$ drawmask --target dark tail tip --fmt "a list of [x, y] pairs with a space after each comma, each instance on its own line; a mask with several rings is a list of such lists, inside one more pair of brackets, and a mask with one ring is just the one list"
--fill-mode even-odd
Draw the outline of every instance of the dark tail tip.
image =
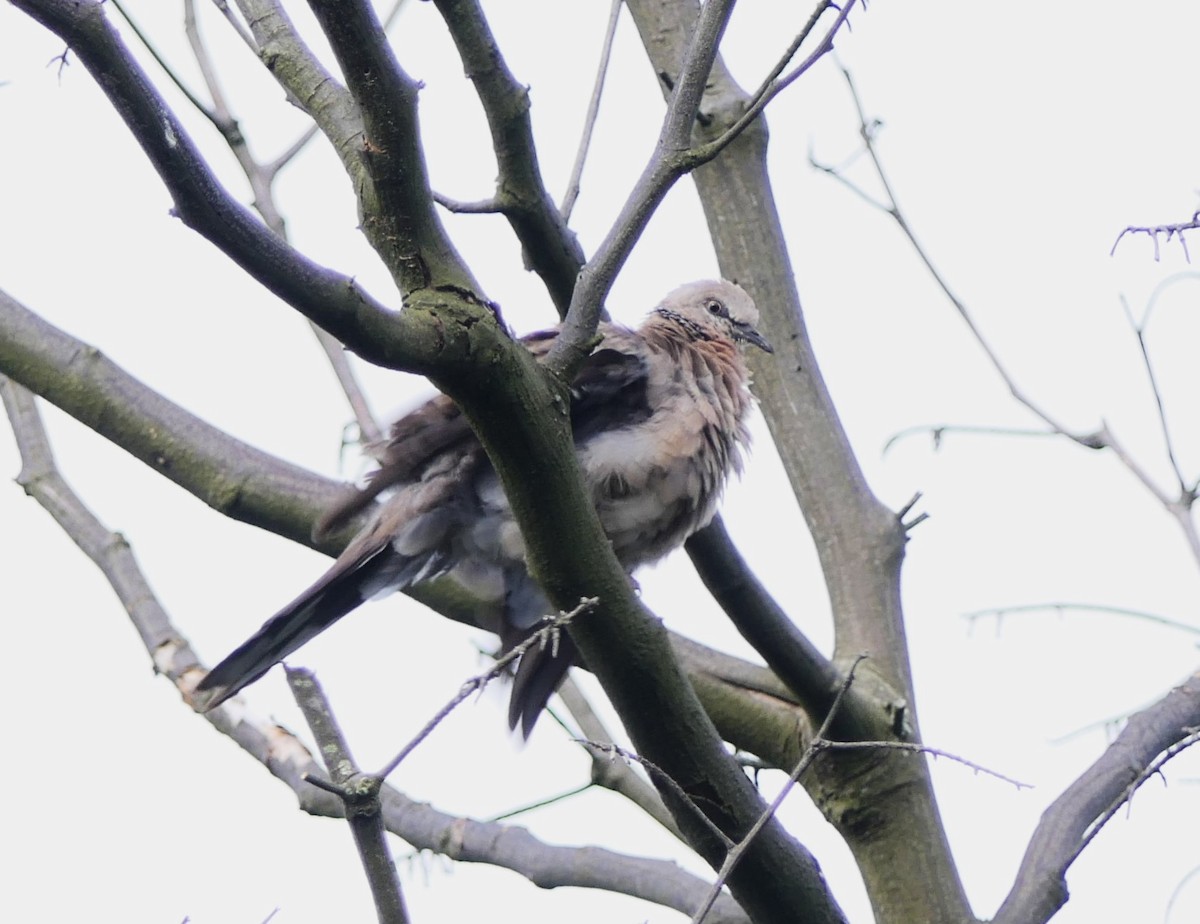
[[522, 656], [514, 677], [509, 706], [508, 719], [510, 729], [516, 729], [519, 723], [523, 738], [528, 739], [538, 719], [570, 668], [577, 660], [577, 650], [566, 631], [559, 634], [556, 653], [549, 646], [532, 648]]

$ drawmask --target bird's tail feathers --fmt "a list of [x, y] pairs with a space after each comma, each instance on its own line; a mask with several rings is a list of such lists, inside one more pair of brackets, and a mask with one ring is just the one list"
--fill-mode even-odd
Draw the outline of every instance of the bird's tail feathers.
[[566, 631], [559, 634], [556, 646], [533, 647], [522, 656], [514, 676], [509, 705], [508, 720], [511, 730], [520, 726], [523, 737], [528, 739], [538, 718], [565, 677], [570, 667], [577, 662], [577, 648]]
[[320, 579], [266, 622], [256, 633], [213, 668], [197, 685], [197, 706], [203, 713], [213, 709], [265, 674], [268, 670], [365, 601], [386, 592], [403, 588], [441, 573], [445, 568], [445, 555], [435, 551], [423, 556], [408, 557], [397, 555], [388, 543], [349, 568], [340, 567], [338, 562]]

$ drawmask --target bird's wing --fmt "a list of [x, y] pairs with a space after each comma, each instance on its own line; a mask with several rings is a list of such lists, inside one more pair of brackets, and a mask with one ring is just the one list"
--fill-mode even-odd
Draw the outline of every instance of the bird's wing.
[[369, 447], [367, 452], [379, 462], [379, 468], [370, 475], [364, 488], [350, 487], [324, 511], [313, 527], [313, 538], [320, 540], [346, 525], [382, 493], [394, 487], [414, 481], [437, 459], [451, 450], [461, 453], [471, 452], [478, 444], [473, 432], [457, 405], [445, 395], [438, 395], [394, 423], [387, 438]]
[[643, 352], [632, 350], [627, 343], [610, 344], [607, 340], [585, 360], [571, 386], [571, 420], [576, 444], [581, 444], [599, 433], [637, 425], [650, 417], [651, 411], [648, 401], [648, 364]]

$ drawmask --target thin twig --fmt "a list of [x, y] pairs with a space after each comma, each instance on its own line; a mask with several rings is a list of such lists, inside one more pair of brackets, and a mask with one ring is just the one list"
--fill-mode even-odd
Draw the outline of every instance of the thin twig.
[[[200, 32], [196, 17], [195, 0], [185, 0], [185, 32], [213, 103], [213, 110], [210, 117], [221, 133], [251, 186], [254, 197], [253, 205], [269, 228], [283, 239], [288, 240], [286, 224], [275, 200], [274, 182], [280, 170], [298, 154], [317, 131], [315, 123], [275, 160], [267, 164], [260, 163], [249, 150], [248, 142], [232, 113], [218, 79], [218, 72]], [[364, 442], [372, 442], [381, 438], [381, 430], [370, 409], [361, 386], [340, 342], [311, 320], [310, 326], [350, 406]]]
[[560, 333], [545, 360], [545, 367], [552, 374], [569, 378], [591, 349], [591, 341], [602, 314], [604, 301], [621, 267], [669, 189], [690, 167], [689, 162], [678, 154], [689, 150], [692, 129], [707, 80], [717, 53], [717, 46], [733, 9], [733, 0], [710, 0], [701, 6], [685, 50], [677, 81], [668, 104], [655, 148], [616, 219], [592, 257], [578, 274]]
[[1007, 783], [1019, 790], [1033, 788], [1031, 784], [1023, 782], [958, 755], [938, 748], [911, 742], [893, 741], [844, 741], [820, 740], [813, 745], [819, 750], [843, 751], [862, 750], [896, 750], [929, 755], [936, 758], [943, 758], [966, 766], [977, 774], [987, 775], [1002, 782]]
[[[685, 839], [656, 789], [626, 763], [611, 760], [585, 743], [584, 748], [591, 759], [591, 782], [622, 795], [636, 805], [680, 840]], [[557, 691], [559, 698], [569, 711], [579, 729], [578, 733], [568, 730], [574, 740], [582, 739], [607, 745], [615, 742], [613, 735], [601, 720], [574, 679], [569, 674]]]
[[502, 206], [493, 198], [470, 201], [458, 200], [435, 191], [431, 193], [435, 202], [452, 213], [473, 214], [494, 214], [502, 211]]
[[[778, 94], [788, 87], [833, 49], [833, 39], [847, 22], [856, 0], [849, 0], [842, 6], [828, 0], [823, 0], [815, 9], [806, 24], [797, 35], [753, 96], [744, 113], [718, 138], [689, 152], [696, 161], [696, 165], [710, 161], [741, 134], [744, 130]], [[783, 78], [778, 77], [810, 35], [825, 12], [830, 9], [837, 9], [837, 16], [820, 40], [816, 48], [799, 64]]]
[[831, 728], [843, 699], [853, 682], [856, 669], [866, 655], [859, 654], [850, 666], [831, 706], [820, 727], [802, 756], [775, 798], [742, 839], [730, 849], [705, 901], [693, 916], [691, 924], [700, 924], [709, 912], [729, 877], [757, 835], [774, 816], [780, 806], [817, 755], [819, 742], [823, 741]]
[[1163, 288], [1182, 277], [1176, 276], [1157, 287], [1151, 295], [1144, 313], [1142, 324], [1136, 321], [1125, 297], [1121, 295], [1119, 300], [1125, 315], [1136, 338], [1143, 364], [1155, 403], [1160, 427], [1166, 451], [1180, 490], [1180, 496], [1183, 502], [1190, 504], [1194, 497], [1188, 497], [1192, 492], [1183, 475], [1176, 453], [1166, 416], [1164, 403], [1147, 345], [1145, 333], [1152, 309]]
[[581, 179], [598, 113], [608, 67], [610, 62], [615, 33], [624, 0], [612, 0], [600, 57], [591, 97], [587, 109], [579, 146], [561, 206], [560, 211], [565, 221], [569, 220], [580, 191]]
[[1159, 234], [1165, 234], [1168, 244], [1173, 237], [1178, 238], [1187, 262], [1191, 262], [1185, 236], [1186, 231], [1200, 228], [1200, 209], [1193, 214], [1189, 221], [1155, 226], [1128, 226], [1120, 232], [1110, 251], [1110, 256], [1115, 255], [1115, 251], [1120, 242], [1126, 234], [1144, 233], [1151, 237], [1153, 242], [1155, 263], [1160, 261], [1160, 255]]
[[1186, 887], [1200, 872], [1200, 866], [1196, 866], [1191, 869], [1176, 885], [1171, 894], [1164, 909], [1163, 918], [1164, 924], [1169, 924], [1172, 912], [1178, 899]]
[[[916, 254], [962, 319], [974, 339], [1015, 400], [1046, 424], [1055, 433], [1089, 449], [1109, 449], [1133, 476], [1177, 521], [1195, 561], [1200, 565], [1200, 535], [1191, 516], [1191, 509], [1196, 499], [1196, 491], [1184, 483], [1176, 466], [1182, 490], [1179, 497], [1172, 498], [1156, 483], [1103, 421], [1098, 431], [1082, 433], [1073, 431], [1052, 416], [1021, 389], [977, 326], [966, 305], [950, 288], [918, 240], [898, 204], [892, 185], [884, 169], [875, 144], [877, 120], [868, 120], [851, 73], [843, 66], [842, 73], [848, 87], [859, 121], [861, 138], [886, 197], [886, 203], [874, 203], [894, 220], [908, 239]], [[833, 167], [819, 164], [810, 155], [810, 163], [817, 169], [837, 178], [871, 203], [873, 199], [855, 187]]]
[[1099, 604], [1091, 604], [1065, 601], [1028, 604], [980, 609], [963, 614], [964, 619], [973, 622], [988, 616], [1002, 617], [1011, 614], [1042, 611], [1065, 612], [1091, 612], [1128, 617], [1182, 631], [1195, 635], [1200, 635], [1200, 627], [1154, 613], [1130, 608]]
[[482, 820], [489, 823], [495, 823], [506, 820], [561, 802], [568, 800], [593, 788], [596, 784], [590, 781], [582, 785], [558, 794], [544, 798], [528, 804], [493, 815]]
[[597, 752], [637, 763], [644, 767], [651, 776], [656, 779], [691, 810], [710, 832], [724, 844], [727, 850], [731, 850], [734, 846], [732, 839], [716, 825], [675, 779], [650, 760], [615, 744], [577, 739], [577, 743]]
[[[962, 319], [979, 346], [1016, 400], [1058, 433], [1074, 438], [1066, 426], [1055, 419], [1025, 395], [977, 326], [967, 306], [952, 290], [919, 241], [899, 206], [894, 190], [880, 159], [875, 143], [875, 129], [878, 123], [867, 118], [862, 101], [849, 70], [842, 66], [841, 72], [847, 84], [860, 124], [860, 135], [886, 197], [886, 204], [878, 206], [894, 220], [908, 239], [918, 257]], [[814, 167], [835, 176], [835, 169], [815, 163], [809, 158]], [[870, 198], [864, 193], [859, 193], [865, 198]]]
[[394, 25], [403, 9], [407, 4], [408, 0], [395, 0], [394, 4], [382, 21], [382, 26], [384, 31], [388, 31]]
[[213, 0], [213, 4], [226, 20], [235, 33], [255, 56], [259, 55], [260, 49], [251, 32], [246, 26], [236, 15], [226, 0]]
[[275, 178], [276, 174], [296, 157], [318, 133], [319, 129], [314, 122], [286, 149], [272, 161], [261, 165], [261, 168], [272, 182]]
[[389, 762], [373, 775], [385, 780], [399, 765], [457, 706], [474, 693], [483, 690], [491, 681], [505, 673], [508, 667], [533, 647], [556, 646], [559, 633], [577, 616], [595, 607], [598, 603], [598, 597], [582, 598], [575, 608], [546, 621], [546, 624], [500, 658], [486, 671], [467, 680], [458, 691]]
[[[885, 455], [900, 441], [910, 436], [927, 434], [932, 438], [934, 450], [939, 449], [946, 434], [967, 434], [1027, 437], [1050, 437], [1059, 438], [1062, 434], [1051, 429], [1039, 430], [1020, 428], [992, 427], [988, 426], [939, 424], [940, 425], [923, 425], [905, 428], [892, 435], [885, 443], [880, 454]], [[1098, 445], [1091, 448], [1100, 448]]]
[[132, 32], [174, 85], [197, 110], [208, 118], [220, 129], [221, 127], [215, 112], [204, 104], [179, 77], [125, 8], [119, 0], [110, 0], [112, 5], [126, 22]]

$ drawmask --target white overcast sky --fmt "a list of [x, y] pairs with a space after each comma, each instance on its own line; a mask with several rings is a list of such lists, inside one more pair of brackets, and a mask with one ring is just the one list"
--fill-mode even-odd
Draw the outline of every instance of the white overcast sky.
[[[773, 176], [810, 329], [824, 374], [873, 489], [893, 508], [924, 492], [903, 580], [921, 720], [927, 742], [1033, 785], [1021, 791], [943, 760], [934, 765], [943, 814], [976, 912], [995, 912], [1041, 811], [1106, 745], [1103, 722], [1151, 702], [1196, 667], [1194, 636], [1106, 615], [1036, 613], [968, 624], [964, 612], [999, 606], [1070, 600], [1147, 610], [1197, 625], [1197, 567], [1172, 520], [1114, 459], [1053, 440], [950, 435], [938, 452], [920, 435], [881, 452], [889, 436], [922, 424], [1032, 427], [890, 221], [807, 164], [807, 154], [842, 163], [857, 150], [855, 113], [833, 62], [827, 60], [770, 106]], [[1187, 220], [1197, 206], [1200, 6], [1181, 0], [1140, 4], [877, 2], [858, 12], [837, 45], [881, 131], [879, 147], [915, 231], [1026, 392], [1071, 428], [1109, 424], [1161, 486], [1172, 484], [1151, 396], [1119, 298], [1139, 314], [1167, 279], [1147, 335], [1184, 473], [1200, 475], [1200, 429], [1196, 428], [1200, 279], [1173, 242], [1156, 264], [1149, 240], [1133, 237], [1108, 254], [1122, 226]], [[291, 793], [186, 709], [151, 664], [102, 577], [12, 481], [0, 485], [0, 572], [3, 576], [0, 694], [7, 705], [4, 840], [9, 860], [0, 916], [12, 920], [259, 922], [278, 906], [278, 923], [371, 919], [369, 899], [343, 824], [298, 813]], [[338, 465], [338, 442], [348, 414], [303, 322], [168, 214], [170, 198], [81, 65], [55, 70], [61, 42], [6, 4], [0, 16], [0, 287], [190, 410], [261, 448], [330, 475], [355, 476]], [[211, 664], [324, 568], [321, 556], [220, 517], [59, 413], [46, 413], [64, 474], [103, 521], [128, 539], [165, 607]], [[380, 764], [482, 663], [475, 649], [489, 641], [396, 597], [360, 611], [296, 658], [320, 672], [362, 765]], [[1063, 922], [1190, 921], [1200, 919], [1197, 758], [1186, 754], [1146, 787], [1073, 868]], [[503, 690], [466, 704], [392, 779], [401, 790], [450, 812], [482, 818], [585, 782], [588, 764], [550, 721], [524, 747], [505, 733]], [[608, 3], [487, 3], [510, 68], [529, 85], [545, 177], [557, 196], [570, 170]], [[495, 170], [477, 103], [431, 3], [408, 7], [394, 34], [402, 64], [425, 84], [420, 107], [435, 187], [462, 200], [488, 196]], [[813, 551], [760, 421], [756, 454], [723, 506], [731, 532], [768, 586], [820, 646], [830, 645], [829, 612]], [[538, 891], [512, 874], [420, 858], [402, 865], [414, 921], [473, 920], [503, 907], [526, 921], [677, 921], [675, 913], [604, 895]], [[595, 248], [651, 148], [663, 106], [631, 23], [625, 16], [575, 222], [586, 249]], [[358, 234], [348, 185], [319, 139], [280, 179], [279, 194], [297, 246], [394, 302], [385, 276]], [[612, 291], [611, 311], [632, 324], [676, 283], [717, 272], [692, 188], [685, 182], [669, 197]], [[550, 322], [553, 313], [500, 219], [468, 216], [449, 225], [482, 284], [521, 331]], [[273, 157], [305, 127], [270, 80], [205, 5], [202, 20], [256, 154]], [[521, 821], [550, 841], [674, 857], [674, 845], [610, 794], [595, 791]], [[754, 86], [809, 10], [792, 3], [747, 0], [737, 8], [722, 52], [742, 85]], [[640, 576], [648, 603], [676, 629], [750, 657], [698, 586], [684, 556]], [[853, 922], [871, 919], [846, 851], [800, 793], [784, 809], [792, 830], [815, 851]], [[194, 88], [176, 3], [127, 2]], [[373, 404], [384, 417], [410, 406], [428, 386], [391, 373], [365, 370]], [[302, 730], [278, 670], [248, 692], [250, 708]], [[182, 113], [223, 179], [247, 200], [236, 166], [202, 118]], [[11, 439], [0, 435], [0, 475], [11, 480], [20, 466]], [[870, 184], [861, 158], [850, 172]]]

